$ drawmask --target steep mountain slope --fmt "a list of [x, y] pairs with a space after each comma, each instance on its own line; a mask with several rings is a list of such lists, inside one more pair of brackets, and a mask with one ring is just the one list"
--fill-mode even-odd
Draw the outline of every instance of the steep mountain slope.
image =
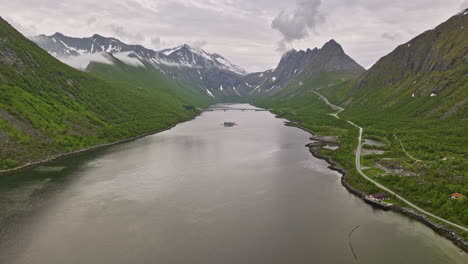
[[[146, 85], [117, 82], [112, 83], [104, 81], [89, 74], [78, 71], [58, 61], [36, 45], [24, 37], [0, 17], [0, 170], [13, 167], [32, 161], [44, 159], [72, 151], [131, 137], [167, 128], [179, 121], [193, 117], [199, 113], [198, 108], [210, 104], [210, 96], [188, 87], [180, 87], [153, 72], [152, 85]], [[137, 68], [126, 64], [116, 58], [112, 58], [113, 63], [126, 66], [122, 69], [127, 71]]]
[[246, 76], [247, 82], [254, 87], [249, 93], [254, 96], [262, 96], [274, 94], [279, 91], [284, 92], [291, 92], [291, 87], [296, 88], [301, 86], [305, 83], [321, 79], [327, 76], [327, 79], [334, 80], [348, 79], [356, 76], [365, 71], [364, 68], [357, 63], [345, 53], [343, 48], [333, 39], [324, 44], [322, 48], [318, 49], [317, 48], [297, 51], [291, 50], [284, 54], [276, 68], [262, 73], [254, 73]]
[[383, 113], [430, 118], [449, 118], [466, 119], [468, 112], [467, 104], [468, 98], [468, 17], [465, 11], [454, 16], [434, 29], [425, 32], [406, 43], [399, 46], [392, 52], [382, 58], [364, 74], [358, 79], [345, 85], [333, 87], [323, 92], [336, 102], [349, 109], [350, 114], [362, 115], [371, 108]]
[[238, 94], [233, 87], [238, 86], [243, 83], [242, 80], [246, 72], [241, 68], [233, 64], [219, 54], [211, 54], [201, 49], [191, 47], [185, 44], [171, 49], [167, 49], [159, 51], [148, 49], [140, 45], [128, 45], [114, 38], [108, 38], [96, 34], [88, 38], [76, 38], [64, 36], [63, 34], [57, 33], [50, 36], [40, 35], [32, 38], [39, 46], [62, 61], [76, 68], [83, 70], [89, 70], [87, 67], [91, 61], [112, 64], [111, 56], [115, 57], [129, 64], [137, 65], [151, 69], [166, 76], [167, 78], [172, 79], [182, 84], [197, 87], [205, 93], [213, 97], [238, 96]]
[[[364, 129], [363, 138], [383, 141], [383, 146], [362, 145], [368, 154], [361, 157], [361, 169], [369, 176], [413, 203], [438, 216], [464, 226], [468, 226], [468, 199], [449, 200], [452, 193], [457, 192], [464, 194], [468, 193], [468, 182], [466, 162], [468, 155], [468, 125], [466, 101], [468, 101], [468, 35], [466, 31], [468, 27], [468, 9], [433, 29], [423, 33], [410, 41], [397, 47], [394, 51], [381, 59], [367, 71], [356, 78], [335, 83], [331, 82], [333, 78], [323, 78], [288, 87], [268, 97], [257, 99], [256, 104], [268, 108], [280, 116], [288, 119], [318, 135], [327, 136], [336, 136], [340, 147], [336, 150], [328, 149], [319, 144], [314, 145], [315, 152], [321, 155], [330, 157], [347, 172], [346, 179], [353, 187], [367, 194], [371, 194], [382, 191], [359, 175], [353, 162], [357, 144], [357, 129], [346, 121], [351, 121]], [[318, 94], [325, 95], [332, 103], [341, 105], [344, 109], [338, 116], [329, 114], [334, 112]], [[467, 240], [468, 234], [462, 231], [458, 233]], [[397, 200], [391, 199], [390, 204], [400, 204]]]

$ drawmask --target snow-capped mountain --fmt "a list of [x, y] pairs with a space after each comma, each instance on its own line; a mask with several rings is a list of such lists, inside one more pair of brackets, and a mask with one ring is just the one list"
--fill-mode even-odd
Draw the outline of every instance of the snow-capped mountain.
[[40, 35], [31, 39], [42, 48], [62, 61], [78, 69], [85, 70], [91, 62], [107, 63], [110, 64], [116, 59], [128, 64], [144, 67], [152, 68], [177, 81], [197, 86], [211, 96], [241, 96], [240, 92], [236, 91], [235, 87], [240, 85], [247, 72], [238, 66], [234, 64], [219, 54], [211, 54], [199, 48], [195, 48], [185, 44], [174, 48], [157, 51], [152, 50], [139, 45], [128, 45], [115, 38], [104, 37], [96, 34], [87, 38], [76, 38], [65, 36], [60, 33], [56, 33], [50, 36]]
[[254, 73], [248, 74], [245, 78], [248, 83], [254, 88], [249, 90], [249, 94], [256, 95], [271, 94], [280, 90], [289, 85], [298, 86], [302, 86], [306, 80], [328, 73], [355, 75], [362, 73], [365, 69], [357, 63], [345, 53], [342, 47], [333, 39], [324, 44], [322, 48], [317, 48], [297, 51], [293, 49], [285, 53], [282, 57], [278, 65], [275, 69], [268, 70], [264, 72]]
[[55, 56], [75, 56], [87, 54], [106, 52], [110, 53], [127, 52], [132, 51], [143, 57], [149, 57], [154, 56], [157, 52], [150, 49], [147, 49], [140, 45], [128, 45], [114, 38], [109, 38], [101, 36], [97, 34], [87, 38], [77, 38], [69, 37], [57, 32], [51, 36], [41, 35], [32, 38], [32, 40], [44, 49]]
[[216, 67], [220, 69], [233, 72], [241, 75], [245, 75], [248, 73], [241, 68], [233, 64], [219, 54], [210, 54], [201, 49], [194, 48], [185, 44], [175, 48], [162, 50], [158, 53], [161, 63], [172, 63], [179, 64], [186, 67], [205, 68]]
[[362, 73], [364, 69], [345, 53], [342, 47], [336, 41], [330, 40], [321, 49], [291, 50], [284, 54], [276, 68], [262, 72], [249, 74], [241, 68], [233, 64], [219, 54], [211, 54], [199, 48], [195, 48], [185, 44], [177, 47], [158, 51], [151, 50], [139, 45], [128, 45], [115, 38], [104, 37], [96, 34], [88, 38], [75, 38], [56, 33], [50, 36], [40, 35], [32, 38], [38, 45], [62, 61], [76, 68], [84, 70], [93, 62], [112, 64], [117, 60], [131, 65], [153, 69], [178, 82], [197, 87], [209, 96], [220, 98], [272, 94], [288, 86], [302, 86], [305, 81], [325, 73], [331, 73], [351, 75]]

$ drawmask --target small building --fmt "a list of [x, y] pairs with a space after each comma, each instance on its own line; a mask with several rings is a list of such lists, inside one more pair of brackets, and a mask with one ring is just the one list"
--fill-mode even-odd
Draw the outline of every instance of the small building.
[[375, 199], [382, 200], [388, 199], [388, 195], [385, 193], [376, 193], [378, 194], [374, 194], [370, 196]]
[[462, 194], [458, 193], [454, 193], [451, 195], [451, 199], [458, 199], [464, 197]]

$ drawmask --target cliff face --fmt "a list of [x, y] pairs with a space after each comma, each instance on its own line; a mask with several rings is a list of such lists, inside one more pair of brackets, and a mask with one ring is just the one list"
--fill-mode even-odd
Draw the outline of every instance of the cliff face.
[[[324, 76], [333, 81], [357, 76], [366, 70], [345, 53], [341, 45], [332, 39], [326, 43], [319, 49], [318, 48], [303, 50], [291, 50], [284, 54], [276, 68], [260, 73], [255, 73], [247, 75], [247, 82], [252, 85], [252, 89], [249, 93], [254, 96], [266, 96], [274, 94], [278, 92], [283, 93], [287, 93], [294, 92], [295, 88], [304, 88], [300, 87], [309, 81], [323, 78]], [[307, 87], [311, 89], [316, 87]]]
[[468, 114], [466, 103], [468, 99], [468, 18], [466, 9], [433, 29], [423, 33], [408, 42], [397, 47], [394, 51], [383, 57], [365, 73], [355, 80], [342, 85], [330, 88], [322, 92], [328, 97], [353, 112], [363, 115], [367, 112], [384, 113], [405, 116], [432, 118], [449, 118], [464, 119]]
[[432, 30], [426, 31], [408, 42], [397, 47], [394, 51], [380, 59], [375, 65], [370, 68], [362, 78], [358, 82], [357, 88], [369, 88], [370, 85], [381, 85], [392, 84], [400, 81], [415, 74], [424, 74], [437, 71], [448, 71], [462, 67], [465, 71], [468, 60], [468, 34], [465, 27], [468, 27], [468, 18], [466, 12], [462, 12]]

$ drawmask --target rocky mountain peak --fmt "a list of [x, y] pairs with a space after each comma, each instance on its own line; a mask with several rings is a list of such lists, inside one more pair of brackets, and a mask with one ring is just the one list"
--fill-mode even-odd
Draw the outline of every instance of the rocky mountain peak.
[[57, 32], [52, 35], [51, 36], [51, 37], [60, 38], [64, 37], [65, 36], [61, 33], [59, 32]]
[[342, 46], [333, 39], [332, 39], [325, 43], [321, 49], [322, 51], [326, 51], [335, 52], [343, 54], [344, 52]]
[[105, 37], [101, 35], [97, 34], [93, 34], [91, 38], [94, 39], [105, 39]]
[[295, 57], [298, 53], [298, 51], [294, 49], [292, 49], [288, 51], [282, 55], [281, 61], [289, 60], [291, 58]]

